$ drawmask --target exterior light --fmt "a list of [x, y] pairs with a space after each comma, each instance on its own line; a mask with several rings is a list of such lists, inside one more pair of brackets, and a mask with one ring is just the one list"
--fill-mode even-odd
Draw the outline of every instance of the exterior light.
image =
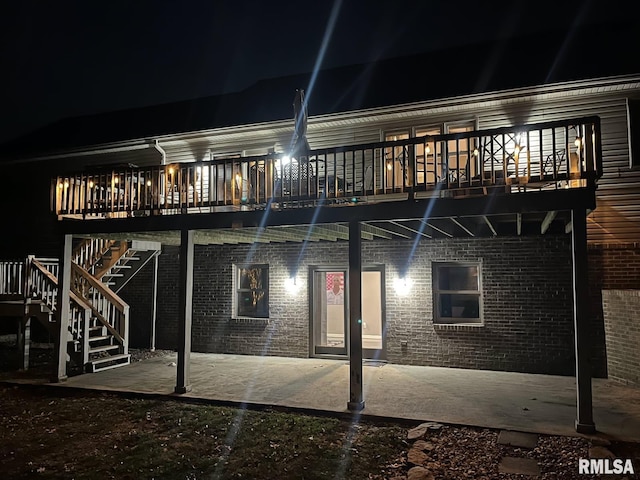
[[429, 145], [426, 145], [425, 150], [426, 154], [430, 154], [431, 153], [431, 149]]
[[146, 184], [148, 188], [149, 187], [151, 186], [151, 180], [147, 180]]
[[63, 182], [62, 184], [61, 181], [58, 185], [59, 190], [60, 189], [64, 188]]
[[286, 292], [292, 295], [295, 295], [300, 289], [300, 285], [298, 285], [297, 280], [295, 276], [289, 277], [291, 278], [286, 279], [284, 284]]
[[114, 183], [118, 184], [119, 182], [119, 177], [115, 177], [114, 179]]
[[94, 187], [94, 183], [93, 181], [89, 181], [89, 188], [93, 188]]
[[282, 157], [281, 161], [283, 166], [289, 164], [291, 161], [291, 157], [287, 155], [286, 155]]
[[582, 142], [580, 137], [576, 137], [574, 144], [575, 144], [576, 148], [580, 149], [581, 145]]
[[168, 170], [169, 175], [173, 175], [174, 173], [174, 168], [172, 167], [171, 166]]
[[235, 180], [237, 185], [240, 186], [242, 183], [242, 177], [240, 173], [237, 173], [235, 176]]
[[70, 182], [66, 181], [64, 183], [64, 188], [68, 188], [69, 187], [69, 183]]
[[413, 284], [412, 280], [406, 277], [399, 277], [394, 280], [394, 288], [398, 296], [406, 296], [410, 291]]
[[388, 161], [387, 164], [387, 170], [391, 171], [392, 169], [392, 165], [391, 161]]
[[478, 155], [479, 157], [479, 150], [476, 148], [474, 148], [473, 152], [473, 156], [477, 157]]

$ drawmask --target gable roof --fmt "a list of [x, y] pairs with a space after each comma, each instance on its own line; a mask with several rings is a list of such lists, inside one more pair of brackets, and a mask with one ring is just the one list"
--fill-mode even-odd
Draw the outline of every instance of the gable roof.
[[264, 79], [239, 92], [138, 108], [64, 119], [25, 135], [3, 145], [2, 152], [22, 156], [101, 144], [232, 126], [293, 119], [292, 103], [296, 88], [304, 88], [307, 93], [309, 115], [313, 116], [401, 104], [575, 80], [640, 73], [640, 57], [632, 51], [640, 44], [640, 33], [630, 24], [593, 26], [586, 29], [547, 32], [366, 63], [320, 70], [310, 89], [311, 73]]

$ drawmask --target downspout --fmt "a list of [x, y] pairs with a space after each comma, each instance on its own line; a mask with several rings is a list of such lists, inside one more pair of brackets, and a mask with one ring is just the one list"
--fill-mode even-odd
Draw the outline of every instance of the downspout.
[[166, 166], [166, 151], [160, 146], [159, 141], [160, 140], [155, 139], [153, 145], [154, 148], [161, 154], [162, 160], [161, 164]]

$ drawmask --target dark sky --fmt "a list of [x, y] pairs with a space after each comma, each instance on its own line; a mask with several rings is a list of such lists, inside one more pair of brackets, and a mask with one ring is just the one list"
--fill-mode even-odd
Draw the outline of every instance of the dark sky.
[[319, 60], [322, 67], [345, 65], [533, 32], [553, 27], [570, 29], [574, 26], [594, 26], [594, 43], [601, 23], [629, 20], [635, 13], [632, 1], [493, 1], [323, 0], [303, 1], [269, 0], [155, 1], [137, 0], [100, 2], [70, 0], [57, 2], [24, 0], [4, 5], [0, 17], [0, 64], [1, 92], [0, 141], [61, 118], [199, 97], [240, 90], [260, 79], [311, 71]]

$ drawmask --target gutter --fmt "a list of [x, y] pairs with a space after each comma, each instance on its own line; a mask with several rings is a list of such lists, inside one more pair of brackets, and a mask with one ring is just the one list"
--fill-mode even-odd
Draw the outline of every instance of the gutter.
[[160, 146], [158, 140], [144, 140], [144, 143], [140, 143], [118, 144], [111, 146], [106, 145], [101, 148], [97, 148], [77, 150], [73, 150], [68, 152], [15, 159], [2, 162], [3, 165], [13, 165], [48, 160], [54, 160], [85, 156], [132, 151], [140, 150], [144, 150], [152, 148], [158, 151], [162, 157], [162, 164], [166, 164], [166, 152]]

